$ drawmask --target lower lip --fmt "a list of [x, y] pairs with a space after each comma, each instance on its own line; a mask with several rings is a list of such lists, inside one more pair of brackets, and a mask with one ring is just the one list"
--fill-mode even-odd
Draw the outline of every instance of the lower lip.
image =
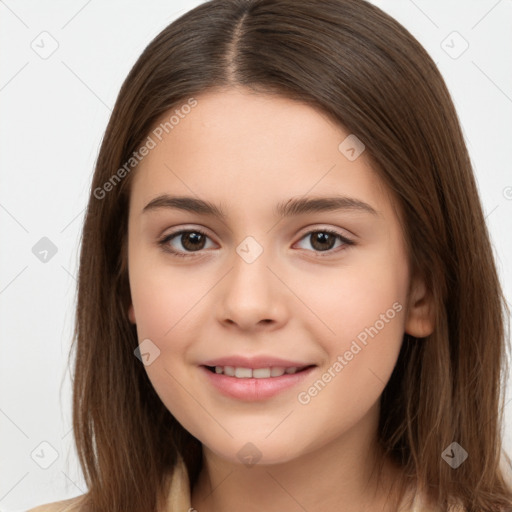
[[284, 374], [280, 377], [260, 378], [238, 378], [212, 372], [204, 366], [200, 366], [200, 370], [205, 374], [210, 383], [222, 393], [229, 397], [247, 401], [257, 401], [266, 399], [271, 397], [302, 382], [317, 367], [313, 366], [294, 374]]

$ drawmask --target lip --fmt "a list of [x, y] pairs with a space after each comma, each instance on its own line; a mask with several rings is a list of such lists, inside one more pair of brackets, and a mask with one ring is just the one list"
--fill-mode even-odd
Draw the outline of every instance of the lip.
[[[205, 366], [200, 366], [199, 368], [206, 380], [224, 395], [228, 397], [251, 402], [265, 400], [295, 386], [301, 382], [315, 370], [316, 366], [311, 366], [295, 374], [284, 374], [278, 377], [262, 378], [238, 378], [212, 372]], [[220, 364], [219, 366], [230, 366], [227, 364]], [[282, 364], [274, 365], [270, 366], [286, 366]], [[216, 366], [208, 364], [207, 366]]]
[[272, 367], [283, 367], [285, 368], [296, 367], [300, 368], [314, 364], [310, 362], [301, 362], [283, 359], [265, 355], [251, 357], [234, 355], [234, 356], [223, 357], [202, 362], [201, 364], [205, 366], [228, 366], [248, 368], [254, 369]]

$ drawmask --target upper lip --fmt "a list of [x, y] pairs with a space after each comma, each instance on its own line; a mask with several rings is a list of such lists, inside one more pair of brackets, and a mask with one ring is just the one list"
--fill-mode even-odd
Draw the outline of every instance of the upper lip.
[[265, 355], [250, 357], [234, 355], [210, 360], [201, 363], [205, 366], [227, 366], [249, 368], [254, 369], [272, 367], [281, 367], [288, 368], [295, 367], [300, 368], [313, 365], [311, 363], [288, 360]]

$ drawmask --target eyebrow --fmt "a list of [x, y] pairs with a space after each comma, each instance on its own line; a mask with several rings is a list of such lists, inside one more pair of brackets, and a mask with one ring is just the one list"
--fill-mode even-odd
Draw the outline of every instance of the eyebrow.
[[[285, 202], [278, 203], [275, 207], [273, 213], [277, 216], [281, 218], [310, 213], [333, 211], [358, 211], [378, 215], [377, 211], [370, 205], [358, 199], [342, 196], [334, 196], [332, 197], [320, 197], [292, 198]], [[153, 199], [143, 208], [142, 213], [144, 213], [164, 208], [175, 209], [191, 212], [202, 215], [217, 217], [224, 220], [228, 217], [222, 209], [211, 202], [196, 198], [187, 196], [171, 196], [167, 194], [163, 194]]]

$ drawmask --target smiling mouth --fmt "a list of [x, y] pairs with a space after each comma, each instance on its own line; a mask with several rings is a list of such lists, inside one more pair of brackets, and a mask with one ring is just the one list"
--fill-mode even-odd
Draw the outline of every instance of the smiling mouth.
[[289, 368], [274, 366], [276, 367], [267, 367], [254, 369], [250, 368], [227, 366], [205, 366], [211, 373], [222, 374], [231, 377], [242, 379], [254, 378], [257, 379], [276, 378], [286, 374], [294, 374], [302, 372], [317, 365], [307, 365], [309, 366], [297, 367], [287, 367]]

